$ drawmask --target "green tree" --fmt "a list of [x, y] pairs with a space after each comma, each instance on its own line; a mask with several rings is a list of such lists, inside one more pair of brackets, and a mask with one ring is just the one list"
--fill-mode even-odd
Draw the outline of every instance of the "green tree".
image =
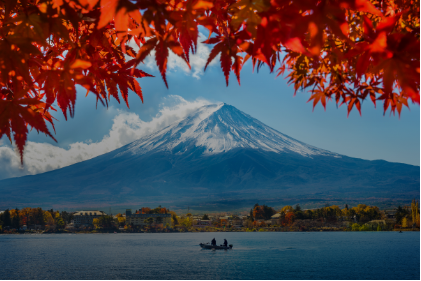
[[38, 207], [33, 212], [33, 219], [35, 224], [38, 225], [44, 225], [44, 210], [43, 212], [42, 208]]
[[21, 222], [19, 214], [19, 209], [16, 208], [14, 211], [15, 211], [15, 215], [13, 215], [12, 220], [12, 227], [17, 229], [21, 228], [20, 227]]
[[62, 217], [65, 223], [66, 224], [70, 223], [73, 218], [74, 218], [73, 214], [66, 211], [62, 211], [61, 213], [61, 217]]
[[308, 210], [304, 211], [304, 219], [312, 219], [314, 214], [313, 215], [313, 211], [311, 210]]
[[360, 225], [357, 223], [356, 223], [352, 224], [351, 228], [352, 226], [352, 231], [359, 231], [360, 229]]
[[399, 205], [396, 211], [395, 218], [396, 218], [396, 222], [397, 224], [401, 224], [402, 223], [402, 219], [408, 214], [408, 212], [400, 206]]
[[[261, 206], [263, 210], [264, 218], [265, 220], [269, 220], [276, 212], [273, 208], [266, 205], [262, 205], [264, 206]], [[298, 205], [297, 205], [298, 207], [300, 206]], [[301, 210], [300, 208], [299, 210]]]
[[3, 217], [3, 222], [5, 227], [9, 227], [12, 226], [12, 218], [10, 216], [10, 212], [8, 208], [5, 212], [4, 210]]
[[56, 225], [58, 229], [60, 229], [64, 228], [65, 224], [65, 223], [62, 217], [61, 217], [59, 212], [57, 211], [55, 214], [54, 220]]
[[6, 209], [2, 215], [1, 219], [3, 222], [3, 226], [6, 227], [10, 227], [12, 223], [11, 220], [10, 212], [9, 209]]
[[149, 225], [150, 228], [151, 226], [152, 225], [154, 221], [152, 217], [150, 217], [146, 219], [145, 218], [144, 223], [145, 223]]
[[378, 224], [377, 229], [377, 231], [382, 231], [382, 228], [380, 224]]
[[360, 231], [371, 231], [372, 230], [370, 226], [366, 224], [365, 224], [361, 226], [359, 230]]
[[252, 208], [250, 211], [249, 218], [252, 222], [254, 221], [253, 210]]
[[105, 228], [109, 228], [113, 227], [113, 223], [114, 221], [112, 216], [106, 215], [104, 215], [98, 218], [99, 220], [99, 224]]
[[207, 214], [204, 214], [203, 218], [202, 216], [202, 220], [209, 220], [209, 218]]

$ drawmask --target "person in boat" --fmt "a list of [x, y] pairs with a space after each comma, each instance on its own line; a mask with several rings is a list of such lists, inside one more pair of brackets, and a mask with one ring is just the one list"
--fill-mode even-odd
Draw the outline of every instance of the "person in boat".
[[227, 247], [227, 243], [228, 244], [226, 239], [224, 239], [224, 246]]
[[216, 241], [214, 237], [211, 242], [212, 247], [213, 246], [216, 246]]

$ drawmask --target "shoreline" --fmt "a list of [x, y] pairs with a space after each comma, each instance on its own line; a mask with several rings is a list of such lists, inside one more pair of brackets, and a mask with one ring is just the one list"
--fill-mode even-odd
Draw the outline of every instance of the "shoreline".
[[354, 232], [352, 233], [361, 232], [394, 232], [398, 233], [411, 232], [421, 232], [417, 229], [415, 230], [399, 230], [369, 231], [363, 231], [341, 230], [322, 230], [316, 231], [318, 230], [312, 231], [292, 231], [294, 230], [288, 231], [173, 231], [145, 232], [102, 232], [52, 232], [30, 233], [31, 232], [19, 233], [15, 232], [11, 233], [0, 233], [0, 236], [5, 235], [70, 235], [91, 234], [93, 235], [98, 234], [151, 234], [174, 233], [214, 233], [218, 232], [229, 233], [265, 233], [269, 232], [288, 233], [301, 233], [305, 232], [308, 233], [312, 232], [316, 233], [323, 232]]

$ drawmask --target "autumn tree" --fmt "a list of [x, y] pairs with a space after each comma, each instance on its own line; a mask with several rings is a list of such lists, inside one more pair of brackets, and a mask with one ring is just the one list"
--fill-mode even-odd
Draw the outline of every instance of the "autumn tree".
[[348, 210], [348, 213], [350, 217], [356, 216], [358, 221], [363, 222], [368, 222], [368, 221], [381, 218], [381, 213], [378, 207], [374, 206], [368, 206], [364, 204], [360, 204]]
[[117, 221], [119, 225], [120, 226], [124, 226], [126, 221], [126, 218], [124, 217], [123, 216], [121, 213], [119, 213], [115, 216], [117, 217]]
[[406, 217], [405, 217], [403, 218], [402, 219], [402, 223], [401, 224], [403, 228], [407, 228], [408, 226], [408, 222]]
[[93, 220], [93, 224], [96, 229], [98, 229], [100, 225], [100, 223], [99, 218], [94, 218]]
[[264, 219], [264, 212], [262, 207], [257, 204], [256, 203], [253, 209], [253, 219], [256, 220]]
[[170, 212], [171, 216], [171, 222], [172, 226], [178, 225], [179, 224], [177, 216], [178, 215], [174, 212], [172, 211]]
[[43, 218], [44, 216], [44, 223], [49, 226], [53, 226], [54, 224], [54, 219], [51, 212], [49, 211], [44, 211]]
[[421, 224], [419, 222], [420, 220], [419, 203], [414, 199], [413, 199], [411, 203], [411, 211], [412, 223], [418, 226]]
[[296, 90], [308, 90], [313, 107], [319, 103], [325, 108], [328, 100], [347, 107], [348, 113], [355, 107], [361, 114], [361, 103], [368, 99], [375, 105], [382, 102], [384, 113], [389, 109], [400, 114], [403, 106], [409, 106], [409, 102], [419, 104], [420, 65], [419, 44], [419, 0], [380, 1], [376, 0], [259, 0], [178, 0], [174, 1], [140, 0], [6, 0], [0, 2], [0, 137], [6, 135], [12, 143], [12, 137], [22, 159], [29, 127], [54, 138], [46, 124], [55, 121], [51, 112], [59, 109], [65, 117], [74, 117], [77, 87], [96, 96], [97, 101], [106, 106], [111, 98], [128, 103], [128, 95], [131, 90], [143, 100], [142, 90], [137, 79], [151, 76], [136, 67], [152, 54], [167, 88], [166, 74], [169, 52], [179, 56], [190, 68], [190, 55], [196, 53], [200, 26], [209, 30], [209, 38], [203, 42], [212, 46], [205, 68], [218, 56], [227, 86], [232, 72], [240, 84], [240, 72], [246, 62], [251, 61], [254, 70], [265, 66], [278, 75], [284, 75]]
[[193, 220], [191, 214], [187, 214], [186, 216], [179, 219], [178, 220], [179, 225], [180, 225], [186, 228], [190, 228], [193, 224]]
[[151, 213], [151, 209], [148, 207], [142, 207], [141, 210], [139, 210], [141, 214], [150, 214]]
[[295, 214], [292, 212], [288, 212], [288, 214], [287, 212], [281, 222], [282, 225], [285, 226], [291, 226], [293, 223], [295, 219]]
[[282, 213], [293, 212], [294, 210], [292, 206], [288, 205], [286, 206], [285, 206], [279, 211]]
[[33, 213], [31, 208], [27, 207], [20, 210], [19, 214], [22, 222], [22, 225], [27, 225], [31, 224], [31, 220], [32, 216]]

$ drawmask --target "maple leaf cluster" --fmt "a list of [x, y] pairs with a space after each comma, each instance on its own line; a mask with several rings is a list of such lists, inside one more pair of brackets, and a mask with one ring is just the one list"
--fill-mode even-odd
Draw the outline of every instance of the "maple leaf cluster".
[[[324, 108], [329, 100], [335, 100], [337, 105], [347, 105], [348, 113], [355, 107], [361, 113], [361, 103], [368, 98], [376, 105], [377, 100], [383, 102], [384, 111], [401, 112], [402, 106], [408, 106], [408, 101], [419, 104], [420, 67], [420, 33], [419, 0], [183, 0], [5, 0], [0, 2], [0, 134], [13, 138], [22, 158], [29, 126], [53, 138], [45, 122], [53, 123], [52, 110], [60, 109], [66, 118], [74, 115], [77, 84], [96, 96], [98, 101], [107, 106], [111, 96], [119, 102], [121, 96], [126, 104], [129, 90], [135, 92], [143, 101], [141, 88], [136, 78], [150, 76], [136, 67], [154, 52], [156, 64], [167, 87], [166, 70], [170, 51], [182, 58], [189, 67], [190, 54], [196, 53], [200, 26], [209, 29], [209, 37], [204, 43], [213, 45], [205, 68], [220, 54], [220, 62], [227, 84], [232, 71], [240, 84], [240, 73], [245, 61], [251, 60], [254, 70], [266, 65], [279, 75], [285, 75], [296, 91], [308, 89], [314, 106], [320, 102]], [[137, 51], [129, 45], [132, 41], [139, 47]]]

